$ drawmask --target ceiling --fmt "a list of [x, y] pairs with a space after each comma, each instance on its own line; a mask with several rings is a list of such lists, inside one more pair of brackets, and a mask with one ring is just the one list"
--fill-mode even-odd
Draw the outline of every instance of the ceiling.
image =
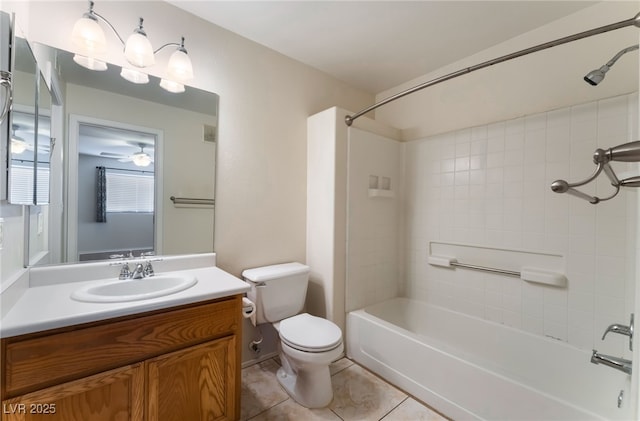
[[213, 23], [327, 73], [354, 86], [375, 94], [396, 86], [519, 35], [597, 3], [584, 1], [334, 1], [208, 1], [169, 0], [176, 6]]

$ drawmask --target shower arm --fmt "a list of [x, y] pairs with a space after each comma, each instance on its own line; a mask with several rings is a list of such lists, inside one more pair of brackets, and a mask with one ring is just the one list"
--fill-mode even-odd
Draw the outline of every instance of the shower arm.
[[628, 47], [618, 52], [613, 58], [608, 61], [605, 65], [608, 68], [612, 67], [617, 61], [617, 60], [625, 54], [632, 51], [637, 50], [639, 49], [640, 45], [636, 44], [636, 45]]
[[[541, 44], [509, 54], [472, 66], [462, 69], [418, 85], [384, 99], [352, 115], [346, 115], [345, 120], [346, 126], [351, 126], [356, 119], [378, 108], [391, 102], [413, 93], [426, 88], [493, 65], [524, 56], [536, 52], [560, 45], [607, 32], [631, 26], [640, 27], [640, 12], [632, 18], [603, 26]], [[617, 55], [612, 60], [616, 59]]]

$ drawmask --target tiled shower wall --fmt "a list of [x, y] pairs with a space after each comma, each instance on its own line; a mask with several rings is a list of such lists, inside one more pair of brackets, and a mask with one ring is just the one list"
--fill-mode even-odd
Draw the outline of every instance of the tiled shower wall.
[[[401, 242], [400, 229], [401, 207], [401, 143], [355, 128], [349, 128], [348, 175], [348, 227], [346, 301], [346, 310], [351, 311], [380, 301], [398, 296], [401, 288], [400, 277]], [[368, 190], [377, 183], [379, 189]]]
[[[625, 337], [610, 334], [604, 342], [600, 338], [610, 323], [628, 323], [634, 300], [637, 209], [637, 192], [626, 188], [615, 199], [595, 205], [569, 195], [552, 193], [550, 183], [559, 178], [571, 182], [584, 179], [593, 172], [592, 154], [597, 147], [606, 148], [638, 139], [638, 97], [636, 93], [431, 137], [403, 144], [404, 194], [402, 203], [405, 270], [403, 290], [405, 295], [519, 329], [567, 342], [578, 347], [621, 355], [628, 353]], [[567, 288], [557, 288], [527, 283], [518, 279], [460, 269], [437, 268], [427, 264], [429, 241], [435, 241], [558, 254], [563, 256], [569, 283]], [[581, 188], [591, 194], [606, 196], [613, 190], [603, 173], [596, 185]], [[637, 164], [615, 164], [614, 168], [623, 176], [640, 175]]]

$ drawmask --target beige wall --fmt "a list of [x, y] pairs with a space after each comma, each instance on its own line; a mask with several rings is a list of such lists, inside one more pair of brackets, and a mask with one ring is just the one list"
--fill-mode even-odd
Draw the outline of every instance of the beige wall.
[[[428, 88], [378, 109], [375, 114], [377, 120], [402, 129], [404, 141], [418, 139], [426, 136], [518, 117], [627, 93], [637, 91], [638, 52], [631, 52], [621, 58], [597, 87], [591, 86], [581, 79], [586, 73], [601, 66], [622, 49], [638, 43], [639, 29], [632, 26], [549, 49], [486, 68]], [[637, 1], [606, 1], [495, 46], [491, 48], [377, 95], [377, 101], [419, 84], [507, 54], [587, 30], [632, 18], [639, 10]]]
[[[192, 86], [220, 94], [220, 109], [215, 227], [215, 249], [220, 267], [238, 276], [244, 268], [273, 263], [305, 259], [306, 228], [306, 120], [308, 116], [334, 105], [358, 110], [373, 102], [373, 96], [353, 88], [327, 75], [175, 8], [167, 3], [155, 1], [131, 2], [104, 2], [96, 3], [96, 11], [106, 17], [125, 36], [135, 25], [138, 16], [145, 17], [145, 28], [154, 47], [186, 37], [186, 46], [192, 59], [196, 76]], [[18, 20], [32, 41], [37, 41], [71, 51], [70, 33], [74, 23], [86, 9], [86, 2], [30, 2], [28, 19], [24, 18], [25, 3], [2, 1], [2, 10], [18, 10]], [[122, 65], [121, 51], [114, 34], [106, 33], [110, 47], [107, 60]], [[159, 53], [156, 66], [150, 69], [151, 74], [161, 76], [170, 52]]]

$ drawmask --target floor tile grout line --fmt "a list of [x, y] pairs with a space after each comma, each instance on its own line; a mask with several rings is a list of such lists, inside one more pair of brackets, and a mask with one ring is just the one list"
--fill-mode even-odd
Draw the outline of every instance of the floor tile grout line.
[[344, 367], [337, 371], [332, 374], [331, 373], [331, 377], [332, 377], [341, 372], [353, 366], [355, 364], [351, 364], [351, 365]]
[[[409, 398], [413, 398], [413, 396], [405, 391], [392, 384], [385, 379], [363, 366], [345, 356], [331, 363], [336, 363], [341, 360], [345, 360], [348, 364], [330, 375], [332, 377], [354, 367], [359, 367], [387, 385], [404, 395], [404, 398], [396, 405], [385, 413], [379, 418], [371, 418], [371, 421], [382, 421], [396, 410], [402, 405], [407, 402]], [[279, 412], [275, 408], [284, 404], [288, 401], [298, 405], [289, 395], [286, 398], [274, 403], [248, 418], [241, 420], [246, 421], [256, 420], [259, 417], [270, 411]], [[278, 361], [278, 355], [263, 361], [260, 364], [272, 362], [276, 368], [282, 366]], [[341, 417], [329, 404], [326, 408], [336, 417], [336, 420], [345, 421], [345, 418]], [[425, 404], [420, 402], [421, 405], [441, 416], [442, 416], [438, 411]], [[282, 385], [277, 382], [280, 390], [286, 392]]]
[[380, 418], [379, 419], [378, 421], [381, 421], [390, 414], [394, 411], [409, 399], [409, 396], [405, 394], [405, 398], [394, 407], [391, 409]]
[[246, 419], [246, 421], [251, 421], [251, 420], [272, 409], [292, 398], [288, 397], [285, 399], [279, 402], [278, 402], [271, 406], [264, 409], [258, 413], [249, 418]]
[[330, 408], [328, 409], [337, 417], [342, 421], [345, 421], [345, 419], [343, 418], [332, 409]]

